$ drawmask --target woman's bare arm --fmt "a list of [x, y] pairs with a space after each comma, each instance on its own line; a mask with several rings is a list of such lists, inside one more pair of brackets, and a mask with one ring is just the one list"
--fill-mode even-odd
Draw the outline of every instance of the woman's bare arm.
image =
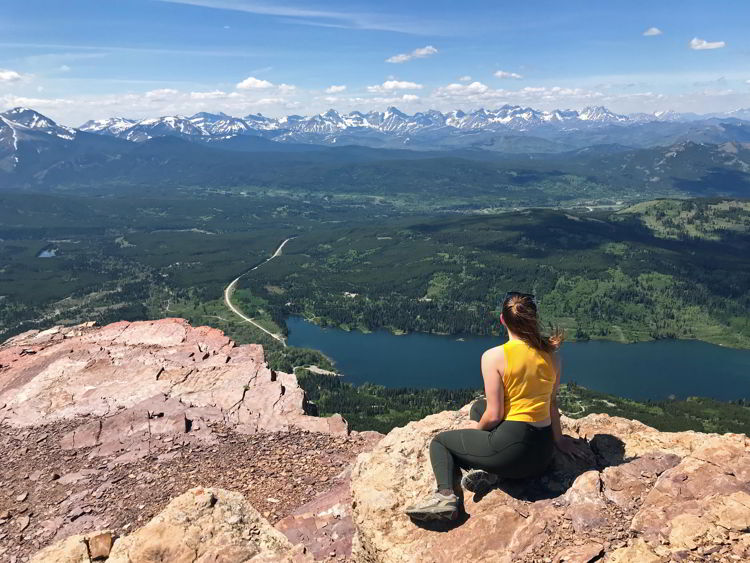
[[481, 368], [484, 384], [487, 406], [480, 420], [475, 427], [480, 430], [490, 430], [495, 427], [503, 420], [504, 412], [504, 389], [502, 381], [503, 374], [505, 367], [505, 357], [502, 347], [497, 347], [487, 351], [482, 355], [481, 364]]

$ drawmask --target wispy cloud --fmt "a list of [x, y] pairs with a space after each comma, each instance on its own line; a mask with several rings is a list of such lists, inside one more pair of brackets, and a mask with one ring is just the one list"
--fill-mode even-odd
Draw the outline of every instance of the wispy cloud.
[[0, 83], [11, 83], [20, 81], [22, 79], [22, 75], [16, 71], [8, 69], [0, 69]]
[[235, 11], [261, 15], [285, 17], [287, 23], [292, 23], [326, 27], [338, 27], [350, 29], [362, 29], [388, 31], [419, 35], [428, 33], [424, 25], [419, 26], [417, 22], [409, 22], [404, 17], [390, 18], [376, 14], [348, 11], [336, 11], [283, 4], [279, 2], [267, 3], [250, 0], [157, 0], [164, 3], [180, 4], [214, 9]]
[[179, 90], [168, 88], [162, 88], [146, 92], [145, 98], [151, 101], [159, 102], [163, 101], [167, 101], [171, 98], [173, 98], [179, 94]]
[[422, 85], [414, 82], [393, 80], [388, 80], [379, 85], [367, 86], [367, 92], [380, 93], [391, 92], [399, 90], [410, 90], [423, 88]]
[[325, 89], [325, 93], [332, 94], [339, 93], [344, 91], [348, 88], [347, 87], [346, 85], [332, 85]]
[[656, 27], [649, 27], [649, 28], [645, 30], [642, 34], [644, 36], [658, 36], [663, 34], [662, 30]]
[[397, 54], [386, 59], [384, 62], [400, 64], [416, 58], [424, 58], [438, 53], [438, 49], [431, 45], [429, 45], [414, 50], [409, 53]]
[[461, 82], [470, 82], [472, 79], [473, 78], [469, 75], [460, 76], [458, 80]]
[[193, 100], [217, 100], [226, 98], [232, 95], [220, 90], [213, 90], [215, 91], [195, 92], [190, 92], [189, 96]]
[[523, 78], [523, 76], [517, 73], [504, 71], [503, 70], [499, 70], [494, 73], [495, 77], [502, 79], [514, 79], [518, 80]]
[[710, 50], [722, 48], [726, 46], [726, 43], [723, 41], [718, 41], [710, 42], [696, 37], [691, 40], [689, 44], [691, 49], [696, 50]]

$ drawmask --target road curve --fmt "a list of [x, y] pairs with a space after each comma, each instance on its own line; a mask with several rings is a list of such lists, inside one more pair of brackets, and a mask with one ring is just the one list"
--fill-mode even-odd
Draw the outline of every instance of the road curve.
[[247, 272], [240, 275], [231, 282], [224, 290], [224, 299], [226, 304], [230, 310], [246, 322], [251, 324], [280, 342], [286, 347], [286, 342], [283, 336], [272, 333], [257, 323], [252, 319], [243, 314], [231, 301], [231, 297], [239, 280], [248, 273], [257, 269], [277, 257], [281, 254], [284, 246], [295, 237], [289, 237], [282, 242], [276, 250], [273, 255]]

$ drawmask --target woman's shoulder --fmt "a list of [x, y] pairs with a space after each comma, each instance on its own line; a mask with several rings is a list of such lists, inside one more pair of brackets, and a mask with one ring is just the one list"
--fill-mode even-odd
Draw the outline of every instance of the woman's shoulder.
[[499, 345], [492, 348], [486, 350], [483, 354], [483, 358], [488, 359], [494, 359], [503, 357], [505, 352], [504, 345]]

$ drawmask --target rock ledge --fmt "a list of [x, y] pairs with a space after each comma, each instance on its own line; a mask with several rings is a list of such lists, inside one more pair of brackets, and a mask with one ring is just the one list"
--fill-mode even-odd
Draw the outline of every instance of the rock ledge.
[[563, 418], [564, 432], [585, 439], [580, 446], [588, 454], [585, 462], [573, 462], [558, 455], [549, 471], [540, 479], [525, 481], [506, 481], [482, 498], [464, 497], [465, 514], [455, 525], [416, 525], [402, 513], [405, 507], [434, 488], [428, 453], [429, 439], [439, 431], [466, 426], [468, 406], [460, 411], [439, 413], [390, 432], [373, 450], [359, 455], [351, 477], [356, 532], [354, 558], [361, 563], [490, 561], [497, 562], [586, 562], [596, 560], [626, 562], [750, 560], [750, 439], [740, 434], [715, 435], [692, 432], [664, 433], [632, 420], [593, 414], [578, 420]]

